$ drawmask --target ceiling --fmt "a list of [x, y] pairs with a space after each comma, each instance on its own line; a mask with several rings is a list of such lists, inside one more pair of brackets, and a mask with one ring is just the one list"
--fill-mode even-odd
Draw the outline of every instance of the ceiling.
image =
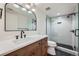
[[[59, 12], [59, 15], [64, 15], [69, 14], [74, 12], [78, 12], [76, 11], [77, 5], [76, 3], [40, 3], [36, 5], [36, 8], [40, 10], [40, 11], [45, 13], [47, 15], [51, 17], [55, 16], [59, 16], [57, 15]], [[50, 7], [50, 9], [46, 11], [47, 6], [48, 7]]]
[[[37, 10], [38, 13], [39, 9], [42, 13], [44, 13], [49, 16], [51, 17], [55, 16], [64, 15], [72, 13], [77, 12], [77, 3], [35, 3], [37, 4], [33, 3], [34, 5], [34, 6], [30, 8], [34, 8]], [[19, 4], [26, 8], [25, 5], [28, 3], [21, 3]], [[46, 10], [46, 8], [50, 9], [48, 10]], [[59, 14], [59, 15], [56, 14], [60, 13]], [[48, 8], [48, 7], [49, 7], [50, 8]], [[32, 9], [30, 9], [30, 10], [31, 10]]]

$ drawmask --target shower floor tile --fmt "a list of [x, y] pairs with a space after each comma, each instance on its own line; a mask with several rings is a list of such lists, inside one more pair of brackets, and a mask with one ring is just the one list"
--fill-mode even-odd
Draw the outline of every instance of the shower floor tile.
[[57, 49], [55, 49], [56, 51], [56, 56], [74, 56], [74, 55], [61, 51]]

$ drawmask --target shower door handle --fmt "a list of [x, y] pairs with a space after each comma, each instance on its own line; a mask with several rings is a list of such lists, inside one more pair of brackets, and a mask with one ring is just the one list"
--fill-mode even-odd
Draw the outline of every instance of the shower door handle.
[[74, 33], [76, 37], [79, 37], [79, 29], [75, 29]]

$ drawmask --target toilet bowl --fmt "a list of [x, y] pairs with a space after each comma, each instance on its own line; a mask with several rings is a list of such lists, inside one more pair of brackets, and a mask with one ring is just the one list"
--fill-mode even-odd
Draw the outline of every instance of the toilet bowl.
[[52, 55], [56, 55], [55, 49], [57, 45], [56, 42], [52, 41], [48, 41], [48, 54]]

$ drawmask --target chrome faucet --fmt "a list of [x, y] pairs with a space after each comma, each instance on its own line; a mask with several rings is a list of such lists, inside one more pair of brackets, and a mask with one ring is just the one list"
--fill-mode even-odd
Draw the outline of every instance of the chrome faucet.
[[[21, 31], [20, 38], [26, 38], [26, 34], [23, 33], [25, 33], [22, 29]], [[16, 39], [19, 39], [19, 35], [16, 35]]]
[[25, 33], [22, 29], [21, 31], [21, 38], [23, 38], [23, 33]]

